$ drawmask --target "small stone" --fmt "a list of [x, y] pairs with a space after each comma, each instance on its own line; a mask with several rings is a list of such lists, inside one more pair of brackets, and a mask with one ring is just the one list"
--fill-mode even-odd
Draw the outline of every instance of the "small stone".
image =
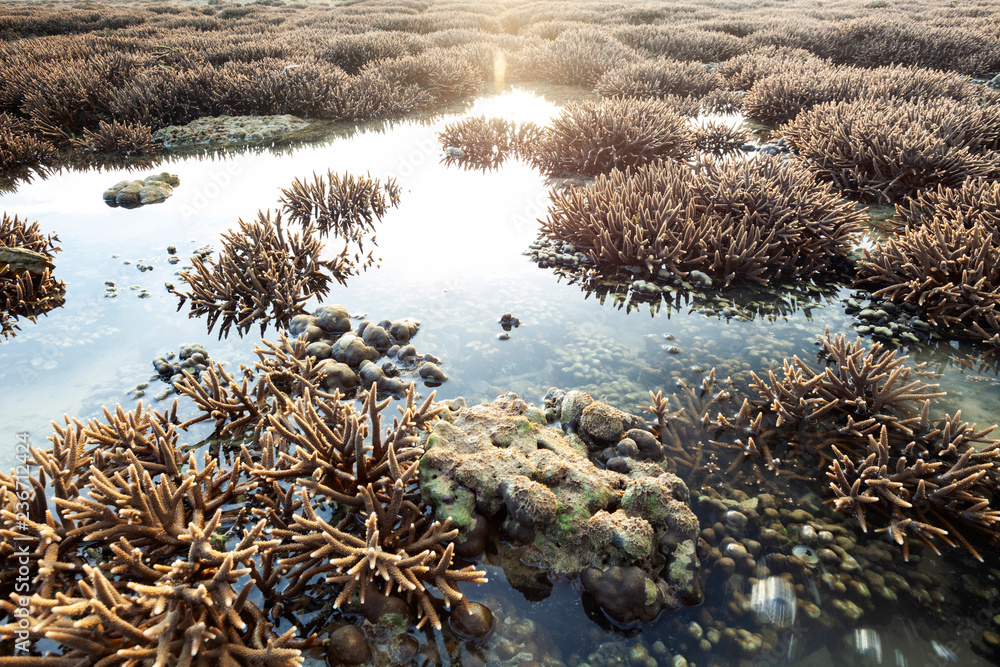
[[459, 604], [451, 613], [448, 620], [450, 628], [461, 636], [473, 639], [480, 639], [486, 637], [493, 628], [493, 615], [489, 608], [484, 605], [474, 602], [468, 602], [464, 604]]
[[430, 362], [424, 362], [419, 369], [419, 375], [426, 380], [432, 382], [443, 382], [447, 380], [447, 377], [437, 364]]
[[352, 665], [366, 663], [372, 658], [372, 652], [364, 632], [357, 627], [348, 625], [340, 628], [331, 634], [328, 652], [328, 657], [333, 664]]

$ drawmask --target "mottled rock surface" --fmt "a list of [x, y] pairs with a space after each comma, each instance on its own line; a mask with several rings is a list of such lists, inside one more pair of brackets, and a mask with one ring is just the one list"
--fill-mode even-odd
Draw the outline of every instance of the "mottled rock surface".
[[309, 126], [311, 122], [288, 114], [271, 116], [231, 116], [203, 117], [184, 125], [163, 127], [152, 134], [153, 141], [158, 141], [168, 148], [197, 145], [216, 145], [257, 143], [288, 136]]
[[588, 445], [577, 435], [538, 423], [537, 410], [510, 392], [490, 403], [466, 408], [461, 401], [453, 401], [444, 417], [420, 439], [425, 451], [420, 463], [420, 484], [424, 499], [434, 507], [438, 520], [450, 517], [461, 531], [476, 525], [477, 516], [494, 517], [505, 511], [504, 536], [525, 545], [520, 559], [557, 577], [573, 577], [593, 568], [588, 580], [595, 581], [614, 568], [640, 568], [654, 589], [642, 598], [644, 610], [604, 609], [622, 623], [649, 620], [661, 611], [701, 600], [697, 546], [699, 523], [688, 505], [689, 492], [685, 484], [661, 465], [649, 460], [630, 460], [623, 473], [597, 467], [588, 456]]

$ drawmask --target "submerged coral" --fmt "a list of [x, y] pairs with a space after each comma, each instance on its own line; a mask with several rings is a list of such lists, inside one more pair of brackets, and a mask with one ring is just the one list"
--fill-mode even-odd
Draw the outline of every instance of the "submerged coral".
[[37, 222], [29, 224], [16, 216], [12, 217], [4, 213], [0, 226], [0, 295], [2, 302], [0, 313], [0, 333], [4, 338], [12, 336], [18, 328], [17, 321], [22, 316], [35, 323], [37, 316], [63, 304], [65, 284], [52, 278], [53, 255], [60, 250], [57, 235], [43, 235]]
[[[797, 357], [784, 360], [782, 378], [771, 371], [765, 380], [753, 373], [752, 395], [741, 402], [731, 388], [714, 393], [714, 377], [709, 378], [699, 394], [689, 390], [684, 400], [655, 395], [651, 410], [656, 414], [664, 443], [671, 455], [686, 451], [693, 437], [702, 441], [696, 457], [686, 453], [676, 458], [687, 474], [746, 475], [761, 481], [775, 475], [791, 480], [808, 480], [810, 462], [818, 466], [829, 479], [830, 504], [839, 512], [854, 515], [863, 531], [873, 527], [900, 545], [908, 558], [911, 537], [937, 551], [937, 544], [960, 545], [981, 560], [968, 532], [993, 544], [1000, 538], [1000, 511], [995, 508], [992, 490], [1000, 473], [1000, 445], [985, 438], [995, 427], [980, 429], [961, 421], [960, 413], [935, 419], [929, 416], [930, 402], [945, 395], [918, 378], [928, 372], [876, 343], [870, 348], [828, 332], [820, 338], [819, 369]], [[740, 405], [725, 416], [715, 405]]]
[[[247, 385], [253, 372], [246, 368], [241, 386], [213, 361], [199, 383], [193, 376], [178, 384], [179, 393], [193, 397], [204, 418], [215, 418], [217, 434], [231, 436], [253, 432], [229, 457], [210, 449], [201, 456], [183, 450], [180, 432], [201, 418], [176, 426], [177, 403], [167, 415], [145, 409], [105, 411], [104, 418], [56, 426], [50, 450], [31, 449], [32, 462], [41, 470], [25, 489], [25, 480], [0, 474], [0, 557], [8, 563], [26, 553], [35, 585], [26, 603], [0, 602], [9, 619], [0, 634], [63, 645], [49, 660], [90, 660], [163, 659], [170, 662], [301, 665], [303, 650], [318, 641], [303, 617], [278, 633], [285, 612], [295, 611], [312, 597], [329, 598], [335, 607], [356, 605], [355, 600], [399, 598], [405, 609], [413, 607], [423, 623], [442, 628], [437, 593], [448, 607], [466, 602], [460, 584], [486, 581], [482, 571], [454, 563], [456, 528], [428, 519], [415, 484], [421, 450], [417, 436], [442, 409], [417, 403], [412, 387], [405, 393], [400, 415], [385, 429], [381, 417], [390, 400], [380, 400], [374, 386], [365, 394], [360, 412], [338, 394], [316, 391], [308, 375], [311, 364], [274, 347], [261, 351], [256, 385]], [[8, 567], [0, 577], [0, 587], [10, 590], [18, 567]], [[31, 664], [42, 656], [33, 654], [11, 664]]]
[[288, 232], [283, 226], [280, 212], [272, 219], [269, 212], [258, 212], [257, 220], [252, 222], [237, 221], [240, 229], [223, 234], [221, 251], [216, 261], [194, 257], [194, 272], [180, 274], [191, 290], [187, 292], [174, 292], [180, 299], [178, 310], [190, 299], [190, 317], [207, 315], [209, 332], [219, 322], [219, 338], [227, 336], [233, 325], [241, 335], [259, 321], [262, 332], [272, 320], [276, 326], [287, 326], [293, 317], [303, 311], [303, 304], [315, 295], [326, 295], [332, 277], [323, 273], [324, 268], [343, 282], [344, 267], [350, 264], [343, 256], [334, 261], [319, 259], [323, 244], [307, 229], [301, 233]]

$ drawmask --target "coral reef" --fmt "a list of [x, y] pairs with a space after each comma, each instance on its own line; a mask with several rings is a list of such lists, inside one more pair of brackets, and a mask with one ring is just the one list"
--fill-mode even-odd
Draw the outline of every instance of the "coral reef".
[[915, 228], [936, 218], [942, 220], [960, 220], [969, 227], [977, 221], [982, 222], [986, 229], [995, 232], [1000, 229], [1000, 182], [983, 179], [967, 179], [959, 187], [951, 188], [939, 185], [934, 189], [923, 190], [913, 197], [895, 205], [896, 215], [905, 227]]
[[147, 125], [120, 123], [114, 120], [110, 123], [100, 121], [97, 130], [85, 129], [82, 137], [72, 143], [82, 150], [120, 153], [128, 155], [145, 155], [156, 151], [159, 147], [153, 141], [151, 137], [151, 130]]
[[542, 222], [540, 237], [568, 243], [578, 252], [588, 255], [599, 268], [613, 266], [635, 267], [655, 278], [684, 278], [696, 271], [726, 285], [735, 280], [765, 284], [773, 280], [817, 274], [830, 270], [850, 250], [862, 217], [849, 202], [839, 199], [829, 186], [817, 184], [807, 172], [776, 159], [766, 158], [738, 163], [703, 162], [695, 169], [667, 162], [647, 166], [630, 173], [618, 171], [599, 177], [593, 185], [571, 189], [566, 193], [553, 192], [547, 218]]
[[54, 254], [60, 250], [58, 236], [43, 234], [37, 222], [29, 224], [15, 216], [11, 217], [4, 212], [0, 225], [0, 295], [2, 302], [0, 313], [0, 334], [5, 338], [13, 336], [19, 328], [17, 321], [22, 316], [33, 322], [37, 321], [37, 316], [62, 305], [66, 286], [52, 276]]
[[747, 144], [750, 139], [750, 132], [742, 125], [735, 126], [731, 124], [717, 121], [708, 120], [699, 124], [694, 130], [695, 144], [697, 150], [717, 156], [722, 156], [741, 150], [743, 146]]
[[[394, 179], [389, 179], [383, 184], [369, 175], [362, 177], [347, 173], [342, 176], [329, 170], [325, 177], [314, 172], [312, 182], [308, 183], [295, 179], [290, 187], [282, 190], [281, 204], [290, 221], [301, 224], [305, 228], [314, 227], [323, 237], [331, 233], [346, 242], [358, 244], [360, 253], [364, 253], [362, 243], [368, 234], [374, 234], [374, 221], [380, 221], [389, 209], [398, 206], [400, 190]], [[370, 255], [364, 266], [368, 266], [371, 261]]]
[[10, 114], [0, 114], [0, 167], [0, 171], [14, 168], [25, 164], [36, 163], [51, 157], [56, 153], [56, 147], [48, 141], [16, 130], [8, 120]]
[[535, 157], [535, 162], [542, 171], [550, 175], [605, 174], [616, 168], [622, 170], [641, 166], [650, 162], [665, 159], [684, 160], [692, 155], [694, 147], [692, 134], [683, 118], [661, 100], [622, 98], [571, 104], [567, 105], [542, 134]]
[[[85, 424], [70, 420], [55, 429], [50, 450], [31, 449], [32, 462], [40, 470], [25, 489], [24, 479], [0, 474], [1, 559], [13, 563], [27, 553], [35, 583], [32, 595], [0, 603], [9, 620], [0, 633], [36, 642], [47, 637], [62, 646], [61, 656], [49, 654], [48, 661], [163, 659], [171, 662], [221, 660], [230, 664], [302, 665], [302, 650], [317, 643], [316, 633], [301, 620], [278, 632], [278, 626], [311, 597], [329, 599], [335, 608], [372, 598], [394, 599], [417, 612], [419, 623], [442, 628], [440, 606], [431, 596], [442, 594], [446, 608], [466, 601], [458, 586], [485, 581], [484, 572], [454, 563], [456, 529], [447, 522], [429, 521], [415, 484], [421, 450], [416, 437], [442, 409], [416, 403], [412, 386], [405, 392], [400, 416], [385, 430], [381, 417], [390, 400], [380, 400], [374, 385], [364, 395], [360, 412], [338, 394], [312, 393], [311, 361], [289, 355], [287, 341], [258, 350], [257, 384], [248, 386], [255, 372], [245, 368], [241, 386], [212, 361], [199, 382], [189, 373], [177, 391], [194, 399], [202, 414], [176, 427], [177, 404], [165, 415], [138, 406], [132, 413], [119, 408]], [[227, 457], [209, 449], [203, 459], [180, 444], [181, 431], [200, 421], [215, 418], [218, 435], [254, 434]], [[0, 577], [0, 588], [11, 591], [18, 567], [8, 567]], [[21, 657], [11, 664], [30, 664], [39, 657]]]
[[351, 262], [342, 256], [335, 261], [319, 259], [323, 245], [308, 228], [301, 233], [288, 232], [283, 226], [280, 213], [275, 214], [273, 221], [270, 211], [258, 213], [257, 221], [251, 222], [238, 221], [239, 229], [226, 232], [222, 238], [222, 248], [216, 261], [198, 256], [193, 259], [194, 271], [181, 273], [181, 278], [191, 289], [187, 292], [172, 291], [180, 299], [178, 310], [191, 300], [189, 317], [207, 316], [209, 333], [219, 322], [219, 338], [227, 337], [232, 326], [242, 335], [259, 321], [262, 333], [270, 322], [280, 327], [287, 327], [293, 317], [303, 311], [303, 306], [312, 296], [328, 294], [331, 278], [322, 271], [328, 271], [343, 282], [345, 269]]
[[559, 416], [565, 423], [579, 423], [580, 437], [545, 426], [544, 414], [508, 393], [492, 403], [469, 408], [459, 401], [421, 437], [420, 486], [424, 499], [435, 508], [435, 516], [467, 531], [482, 517], [505, 516], [502, 533], [524, 545], [519, 558], [558, 577], [586, 574], [583, 582], [596, 593], [600, 578], [617, 567], [635, 568], [643, 595], [621, 610], [606, 605], [605, 610], [622, 623], [653, 620], [661, 610], [698, 602], [701, 596], [697, 550], [698, 522], [687, 506], [688, 488], [654, 461], [663, 459], [662, 453], [647, 462], [620, 457], [601, 470], [588, 458], [588, 449], [614, 445], [631, 426], [640, 426], [642, 421], [604, 404], [593, 402], [587, 395], [572, 392], [564, 397]]
[[[808, 479], [808, 465], [813, 462], [827, 475], [833, 510], [854, 516], [865, 533], [872, 527], [900, 545], [905, 559], [910, 555], [910, 539], [918, 540], [936, 552], [940, 543], [965, 547], [976, 559], [983, 560], [967, 534], [995, 543], [1000, 533], [1000, 513], [992, 507], [992, 491], [1000, 466], [1000, 446], [985, 437], [996, 427], [980, 429], [961, 421], [960, 413], [935, 419], [929, 416], [930, 402], [945, 395], [914, 376], [927, 375], [922, 366], [908, 367], [904, 358], [876, 343], [869, 348], [828, 331], [820, 339], [818, 359], [826, 365], [816, 368], [797, 357], [784, 360], [781, 378], [772, 371], [765, 380], [752, 373], [751, 397], [742, 399], [730, 389], [714, 393], [714, 373], [706, 380], [699, 394], [687, 388], [683, 398], [654, 395], [650, 409], [656, 414], [666, 451], [676, 459], [681, 474], [745, 476], [762, 481], [776, 475], [792, 481]], [[702, 440], [697, 456], [682, 454], [693, 437]], [[715, 406], [740, 405], [726, 416]]]
[[[918, 308], [928, 322], [966, 336], [1000, 346], [1000, 269], [994, 261], [1000, 245], [996, 227], [987, 222], [989, 211], [977, 215], [972, 208], [955, 207], [941, 212], [945, 217], [933, 217], [864, 252], [864, 258], [858, 265], [859, 280], [874, 289], [875, 296]], [[939, 197], [933, 196], [917, 201], [912, 211], [925, 202], [938, 209]]]
[[530, 159], [535, 153], [542, 131], [534, 122], [516, 123], [498, 118], [488, 118], [484, 116], [476, 116], [446, 125], [442, 131], [438, 133], [438, 139], [445, 151], [444, 161], [448, 164], [455, 163], [486, 170], [498, 168], [507, 158]]
[[103, 198], [106, 204], [111, 207], [120, 207], [129, 209], [148, 204], [160, 203], [173, 194], [173, 188], [179, 186], [179, 180], [177, 176], [163, 172], [163, 173], [149, 176], [141, 180], [121, 181], [103, 192]]
[[708, 72], [701, 64], [667, 59], [657, 59], [625, 64], [607, 71], [598, 81], [594, 90], [603, 97], [625, 96], [629, 97], [662, 99], [672, 95], [683, 97], [702, 97], [718, 87], [720, 82], [718, 76]]
[[255, 143], [285, 139], [308, 127], [311, 122], [286, 114], [263, 116], [224, 116], [199, 118], [181, 126], [171, 125], [160, 128], [152, 135], [152, 139], [161, 143], [168, 148], [197, 145], [225, 145], [247, 143]]
[[824, 102], [857, 102], [864, 100], [890, 105], [897, 101], [932, 103], [941, 98], [972, 104], [979, 99], [979, 90], [965, 78], [953, 73], [896, 65], [873, 68], [835, 67], [810, 58], [800, 61], [779, 55], [775, 60], [787, 62], [787, 68], [783, 67], [773, 74], [759, 79], [749, 90], [743, 104], [748, 117], [767, 124], [776, 125], [790, 120]]
[[800, 114], [781, 129], [798, 162], [825, 180], [832, 182], [840, 189], [869, 201], [888, 203], [905, 195], [915, 196], [922, 190], [939, 186], [958, 187], [967, 179], [994, 175], [1000, 167], [1000, 112], [992, 108], [942, 98], [927, 100], [886, 99], [845, 101], [822, 104]]

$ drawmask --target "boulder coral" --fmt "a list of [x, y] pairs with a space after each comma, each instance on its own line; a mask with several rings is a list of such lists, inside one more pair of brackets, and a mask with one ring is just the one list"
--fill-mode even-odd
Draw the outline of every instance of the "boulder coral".
[[588, 416], [608, 417], [596, 431], [602, 438], [621, 438], [623, 417], [615, 409], [600, 403], [589, 403], [580, 416], [580, 436], [547, 426], [542, 412], [509, 393], [488, 404], [470, 407], [459, 401], [421, 436], [420, 485], [423, 499], [434, 508], [436, 518], [464, 530], [472, 528], [481, 516], [503, 521], [502, 530], [507, 537], [523, 545], [520, 560], [547, 571], [550, 577], [577, 577], [593, 568], [584, 583], [616, 568], [639, 568], [652, 588], [637, 609], [605, 608], [617, 622], [651, 621], [660, 611], [700, 601], [699, 562], [697, 556], [699, 521], [688, 506], [688, 489], [681, 480], [653, 461], [632, 461], [617, 467], [625, 472], [599, 468], [588, 456], [594, 430], [587, 427]]

